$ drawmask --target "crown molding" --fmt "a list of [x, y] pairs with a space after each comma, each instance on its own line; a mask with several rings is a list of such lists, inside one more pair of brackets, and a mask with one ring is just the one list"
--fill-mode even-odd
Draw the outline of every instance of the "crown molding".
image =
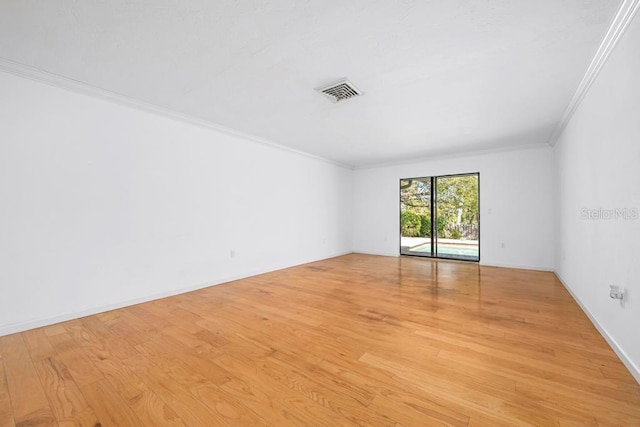
[[174, 120], [209, 129], [221, 133], [280, 150], [320, 161], [351, 170], [353, 166], [279, 144], [264, 138], [259, 137], [217, 124], [213, 122], [173, 111], [166, 108], [134, 99], [111, 91], [96, 87], [80, 81], [75, 80], [9, 60], [0, 58], [0, 71], [46, 84], [59, 88], [101, 99], [121, 105], [168, 118]]
[[464, 150], [449, 152], [441, 152], [430, 155], [426, 154], [421, 156], [408, 159], [400, 159], [395, 161], [376, 163], [371, 163], [354, 166], [353, 170], [360, 170], [398, 166], [416, 164], [425, 162], [459, 158], [471, 157], [509, 152], [542, 149], [550, 149], [548, 142], [540, 142], [538, 143], [530, 143], [480, 149], [472, 150]]
[[619, 9], [597, 51], [573, 96], [560, 119], [549, 140], [549, 145], [554, 146], [565, 129], [588, 92], [593, 83], [620, 39], [628, 27], [634, 16], [640, 7], [640, 0], [624, 0]]

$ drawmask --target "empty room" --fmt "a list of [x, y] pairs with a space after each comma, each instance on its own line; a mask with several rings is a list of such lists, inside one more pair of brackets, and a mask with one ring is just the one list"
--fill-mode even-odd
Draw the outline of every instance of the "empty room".
[[140, 1], [4, 0], [0, 2], [0, 427], [53, 426], [640, 426], [640, 0], [406, 0]]

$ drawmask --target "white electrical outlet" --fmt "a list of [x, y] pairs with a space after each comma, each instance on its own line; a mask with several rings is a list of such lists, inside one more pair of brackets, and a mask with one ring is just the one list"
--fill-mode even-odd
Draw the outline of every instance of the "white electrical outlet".
[[620, 300], [620, 303], [623, 308], [624, 306], [625, 292], [623, 288], [621, 288], [618, 286], [614, 285], [610, 285], [610, 288], [609, 295], [611, 299], [615, 299]]

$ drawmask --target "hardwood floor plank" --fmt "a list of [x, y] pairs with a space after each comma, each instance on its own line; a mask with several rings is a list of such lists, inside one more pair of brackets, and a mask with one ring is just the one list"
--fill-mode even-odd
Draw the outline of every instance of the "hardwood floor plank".
[[224, 417], [211, 410], [205, 403], [201, 401], [191, 392], [190, 388], [209, 383], [205, 379], [179, 365], [177, 366], [171, 361], [166, 361], [163, 367], [159, 366], [143, 355], [138, 355], [127, 360], [123, 363], [134, 372], [152, 390], [169, 405], [187, 426], [206, 425], [227, 425]]
[[[86, 319], [82, 319], [75, 324], [66, 328], [73, 338], [88, 356], [91, 360], [95, 362], [107, 359], [124, 359], [133, 356], [137, 353], [134, 348], [120, 338], [114, 335], [102, 322], [97, 319], [91, 322]], [[93, 327], [88, 327], [86, 323], [90, 323]]]
[[141, 344], [136, 347], [142, 353], [154, 360], [171, 361], [176, 364], [184, 364], [212, 383], [218, 385], [223, 383], [231, 379], [231, 375], [223, 368], [213, 360], [213, 357], [219, 353], [197, 353], [190, 351], [168, 336], [160, 335], [157, 339]]
[[72, 419], [63, 420], [58, 422], [59, 427], [96, 427], [101, 425], [96, 415], [90, 407], [82, 412], [75, 414]]
[[201, 384], [190, 388], [193, 395], [203, 402], [220, 416], [223, 417], [226, 423], [231, 426], [239, 425], [254, 426], [265, 426], [269, 424], [257, 414], [250, 410], [240, 401], [231, 396], [218, 387], [212, 384]]
[[526, 411], [513, 410], [501, 394], [501, 390], [495, 388], [492, 395], [491, 390], [474, 388], [455, 379], [445, 380], [432, 377], [396, 361], [383, 358], [367, 353], [359, 360], [372, 366], [392, 373], [396, 376], [418, 388], [429, 395], [439, 394], [445, 400], [465, 408], [463, 413], [476, 414], [500, 424], [526, 425], [530, 426], [541, 425], [553, 425], [557, 423], [556, 419], [540, 414], [526, 412], [524, 418], [531, 418], [527, 421], [521, 419], [521, 413]]
[[[336, 379], [334, 382], [317, 380], [322, 376], [316, 376], [309, 372], [308, 376], [299, 371], [268, 357], [258, 360], [249, 360], [240, 355], [236, 355], [233, 357], [221, 356], [218, 361], [233, 372], [242, 372], [243, 378], [251, 378], [251, 385], [265, 384], [278, 385], [281, 395], [304, 396], [312, 403], [334, 412], [335, 416], [355, 424], [359, 422], [370, 425], [392, 425], [395, 423], [383, 415], [369, 412], [366, 407], [370, 402], [369, 395], [354, 385], [348, 385]], [[267, 387], [263, 390], [268, 391]]]
[[[255, 413], [265, 419], [270, 426], [290, 426], [313, 425], [327, 426], [336, 425], [346, 426], [352, 424], [334, 415], [334, 413], [319, 405], [310, 403], [308, 398], [303, 395], [271, 381], [265, 383], [262, 378], [249, 375], [241, 379], [234, 379], [221, 386], [222, 389], [243, 403]], [[270, 408], [266, 412], [264, 408]]]
[[[65, 365], [61, 361], [50, 341], [45, 329], [35, 329], [22, 334], [41, 384], [44, 392], [49, 402], [55, 417], [59, 424], [63, 423], [69, 425], [94, 425], [99, 421], [89, 406]], [[62, 333], [58, 331], [50, 336]]]
[[469, 422], [469, 417], [464, 415], [456, 414], [452, 417], [446, 414], [446, 409], [439, 411], [429, 403], [419, 399], [411, 400], [408, 402], [403, 401], [400, 404], [398, 398], [391, 398], [384, 396], [376, 396], [369, 408], [373, 412], [386, 414], [389, 417], [406, 426], [416, 426], [420, 425], [441, 426], [466, 427]]
[[110, 323], [109, 326], [110, 330], [118, 336], [122, 338], [132, 346], [134, 346], [152, 339], [153, 335], [157, 335], [161, 332], [157, 328], [150, 326], [146, 330], [140, 325], [141, 321], [132, 315], [123, 315], [115, 321]]
[[56, 325], [47, 326], [43, 328], [44, 331], [47, 336], [51, 336], [62, 333], [65, 333], [66, 331], [65, 327], [61, 324], [54, 324]]
[[89, 384], [101, 381], [103, 377], [99, 370], [95, 366], [91, 358], [83, 350], [80, 346], [69, 333], [64, 333], [48, 337], [52, 345], [60, 358], [69, 371], [75, 383], [81, 387], [86, 384]]
[[35, 361], [44, 359], [55, 356], [56, 352], [50, 342], [48, 337], [43, 329], [36, 329], [32, 330], [26, 331], [21, 334], [23, 338], [31, 358]]
[[119, 395], [108, 382], [103, 380], [86, 384], [81, 386], [82, 393], [97, 416], [101, 426], [142, 426], [142, 423], [128, 404]]
[[13, 427], [15, 426], [9, 393], [9, 391], [5, 373], [4, 360], [2, 354], [2, 347], [0, 344], [0, 427]]
[[[57, 356], [53, 356], [42, 359], [35, 360], [34, 363], [45, 393], [51, 405], [55, 417], [58, 422], [77, 422], [88, 419], [88, 413], [92, 411], [85, 399], [83, 394], [73, 380], [67, 368]], [[94, 425], [98, 419], [94, 417]]]
[[[469, 419], [467, 414], [471, 412], [468, 408], [446, 399], [441, 395], [427, 396], [419, 388], [387, 371], [374, 368], [360, 362], [341, 359], [332, 359], [331, 361], [323, 360], [317, 367], [330, 372], [346, 381], [356, 384], [374, 393], [375, 397], [369, 408], [384, 407], [383, 413], [405, 413], [410, 418], [402, 417], [397, 419], [408, 425], [415, 425], [410, 420], [427, 417], [437, 423], [445, 422], [454, 425], [466, 425]], [[423, 413], [423, 415], [415, 414], [415, 410]], [[390, 409], [395, 405], [395, 411]]]
[[0, 338], [0, 351], [3, 357], [6, 379], [9, 392], [13, 416], [16, 426], [36, 425], [49, 426], [57, 426], [53, 413], [41, 385], [21, 334], [14, 334]]
[[96, 363], [97, 368], [102, 372], [106, 379], [127, 403], [143, 424], [148, 425], [179, 426], [184, 426], [183, 422], [167, 404], [154, 392], [130, 369], [119, 360], [104, 360]]
[[479, 264], [352, 254], [269, 273], [0, 338], [0, 427], [11, 427], [38, 424], [63, 426], [160, 425], [187, 426], [336, 426], [368, 425], [383, 426], [640, 426], [640, 387], [553, 273], [479, 266]]

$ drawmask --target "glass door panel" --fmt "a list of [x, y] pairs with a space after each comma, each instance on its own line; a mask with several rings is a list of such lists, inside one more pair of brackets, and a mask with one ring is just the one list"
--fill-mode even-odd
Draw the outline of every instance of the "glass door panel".
[[435, 253], [437, 257], [475, 261], [479, 261], [479, 174], [473, 174], [435, 177], [435, 194], [436, 206], [435, 213], [437, 226], [435, 232]]
[[433, 202], [432, 185], [433, 181], [431, 177], [401, 180], [400, 184], [400, 214], [401, 254], [410, 255], [429, 256], [433, 256], [432, 227], [432, 206]]

